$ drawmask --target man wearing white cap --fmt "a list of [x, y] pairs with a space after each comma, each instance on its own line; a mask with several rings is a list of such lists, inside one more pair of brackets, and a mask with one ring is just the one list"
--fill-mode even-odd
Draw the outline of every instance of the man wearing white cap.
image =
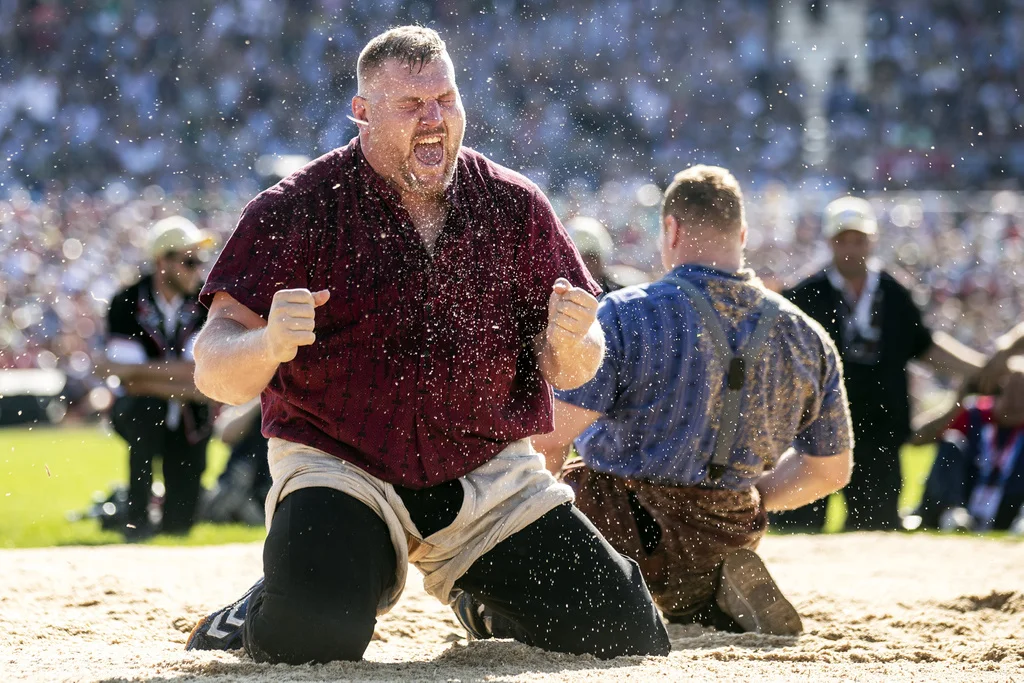
[[605, 294], [621, 289], [623, 287], [644, 282], [648, 279], [642, 272], [634, 268], [622, 265], [612, 266], [607, 265], [614, 252], [613, 241], [608, 231], [600, 221], [594, 218], [580, 215], [573, 218], [566, 222], [565, 226], [584, 263]]
[[200, 488], [200, 479], [206, 463], [206, 447], [212, 429], [209, 402], [194, 388], [192, 349], [195, 336], [206, 320], [206, 310], [197, 300], [205, 251], [213, 241], [180, 215], [158, 221], [151, 230], [148, 246], [154, 270], [115, 296], [109, 309], [105, 361], [99, 364], [101, 373], [118, 377], [120, 395], [113, 405], [111, 417], [113, 426], [129, 445], [129, 488], [124, 534], [127, 541], [143, 540], [157, 531], [148, 519], [153, 457], [162, 456], [165, 491], [161, 530], [168, 533], [186, 534], [193, 524]]
[[[861, 198], [843, 197], [828, 204], [823, 216], [823, 236], [832, 248], [832, 264], [783, 294], [822, 325], [839, 346], [854, 427], [855, 445], [855, 467], [850, 482], [844, 490], [848, 509], [847, 526], [853, 529], [890, 529], [898, 527], [898, 497], [902, 483], [899, 465], [899, 450], [910, 434], [910, 410], [906, 364], [912, 360], [924, 361], [942, 374], [973, 376], [984, 366], [984, 357], [941, 331], [930, 332], [908, 290], [886, 272], [872, 255], [877, 240], [878, 223], [870, 203]], [[825, 516], [825, 500], [772, 518], [775, 524], [785, 527], [821, 529]]]
[[605, 269], [606, 262], [611, 257], [613, 250], [613, 243], [610, 235], [602, 223], [596, 219], [588, 216], [577, 216], [566, 222], [565, 226], [583, 261], [594, 278], [605, 293], [619, 289], [620, 285], [611, 282]]

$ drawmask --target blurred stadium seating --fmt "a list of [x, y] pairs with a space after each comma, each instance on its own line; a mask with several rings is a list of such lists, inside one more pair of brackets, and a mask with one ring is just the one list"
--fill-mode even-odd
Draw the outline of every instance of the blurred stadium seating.
[[[577, 213], [595, 214], [612, 229], [619, 263], [654, 269], [659, 186], [690, 162], [718, 163], [730, 167], [749, 190], [752, 264], [770, 282], [787, 284], [826, 257], [818, 240], [818, 213], [826, 201], [851, 189], [869, 194], [883, 216], [882, 256], [897, 266], [938, 328], [967, 316], [955, 334], [980, 349], [1022, 316], [1024, 199], [1024, 102], [1024, 3], [1020, 0], [836, 0], [829, 4], [764, 0], [572, 2], [539, 0], [345, 2], [341, 0], [218, 0], [202, 3], [0, 0], [0, 367], [64, 370], [72, 403], [95, 387], [89, 358], [101, 338], [105, 308], [115, 290], [139, 275], [146, 227], [168, 213], [183, 213], [225, 238], [245, 201], [274, 179], [282, 165], [327, 151], [355, 136], [355, 126], [344, 117], [355, 89], [354, 57], [368, 38], [391, 25], [417, 21], [440, 29], [453, 53], [470, 121], [466, 143], [533, 178], [549, 192], [563, 220]], [[798, 39], [786, 27], [803, 21]]]

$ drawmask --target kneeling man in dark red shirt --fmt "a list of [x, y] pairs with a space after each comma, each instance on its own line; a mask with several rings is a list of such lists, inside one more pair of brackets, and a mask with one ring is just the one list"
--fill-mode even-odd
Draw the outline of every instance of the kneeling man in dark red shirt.
[[450, 604], [473, 638], [510, 637], [545, 649], [606, 657], [668, 653], [669, 640], [636, 564], [617, 553], [572, 504], [572, 491], [550, 476], [528, 437], [552, 430], [552, 387], [570, 389], [588, 382], [601, 363], [605, 339], [595, 319], [599, 291], [543, 193], [532, 182], [463, 146], [465, 115], [446, 46], [434, 30], [403, 26], [376, 37], [363, 49], [357, 65], [359, 94], [351, 101], [359, 136], [255, 197], [246, 208], [200, 295], [211, 315], [195, 346], [196, 386], [213, 399], [239, 405], [262, 393], [263, 422], [274, 483], [267, 500], [264, 577], [237, 602], [201, 620], [188, 640], [188, 649], [243, 648], [257, 661], [301, 663], [361, 659], [377, 619], [398, 601], [410, 562], [422, 571], [427, 592]]

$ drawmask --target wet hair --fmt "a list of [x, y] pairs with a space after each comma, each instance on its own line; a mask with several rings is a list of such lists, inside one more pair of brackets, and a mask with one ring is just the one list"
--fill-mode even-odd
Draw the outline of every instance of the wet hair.
[[709, 228], [724, 235], [740, 231], [745, 223], [742, 191], [735, 177], [726, 169], [716, 166], [696, 165], [678, 173], [664, 193], [662, 208], [662, 217], [671, 215], [689, 228], [703, 229]]
[[446, 45], [437, 32], [432, 29], [419, 26], [409, 25], [393, 28], [373, 38], [364, 48], [360, 54], [357, 63], [357, 79], [361, 90], [366, 78], [386, 62], [390, 60], [398, 60], [406, 63], [410, 70], [421, 71], [424, 65], [447, 53]]

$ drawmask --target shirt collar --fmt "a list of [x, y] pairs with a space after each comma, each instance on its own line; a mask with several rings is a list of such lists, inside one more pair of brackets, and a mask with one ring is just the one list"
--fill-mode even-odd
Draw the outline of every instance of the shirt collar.
[[694, 264], [681, 264], [672, 269], [668, 274], [678, 277], [684, 277], [689, 276], [699, 278], [705, 278], [714, 277], [743, 282], [751, 282], [756, 277], [754, 271], [748, 268], [743, 268], [738, 271], [728, 271], [704, 265]]
[[881, 272], [881, 262], [873, 257], [867, 260], [867, 275], [864, 289], [859, 297], [854, 295], [848, 281], [839, 272], [833, 263], [826, 270], [826, 276], [833, 288], [840, 293], [852, 304], [865, 297], [870, 301], [879, 287]]
[[184, 296], [179, 294], [173, 297], [169, 300], [165, 299], [154, 285], [152, 293], [153, 295], [153, 301], [165, 319], [169, 321], [176, 317], [184, 304]]
[[[845, 278], [840, 274], [834, 263], [831, 263], [826, 269], [826, 276], [834, 287], [839, 290], [845, 289], [847, 282]], [[882, 269], [881, 261], [876, 257], [869, 257], [866, 262], [867, 277], [869, 281], [873, 279], [877, 280], [880, 276]]]
[[[359, 178], [370, 191], [386, 201], [396, 206], [401, 206], [401, 197], [399, 192], [394, 186], [375, 171], [362, 152], [360, 140], [358, 136], [349, 141], [356, 152], [357, 173]], [[449, 209], [458, 209], [462, 203], [463, 199], [462, 179], [466, 176], [462, 169], [464, 164], [461, 151], [456, 166], [456, 172], [452, 182], [445, 191], [445, 198]]]

